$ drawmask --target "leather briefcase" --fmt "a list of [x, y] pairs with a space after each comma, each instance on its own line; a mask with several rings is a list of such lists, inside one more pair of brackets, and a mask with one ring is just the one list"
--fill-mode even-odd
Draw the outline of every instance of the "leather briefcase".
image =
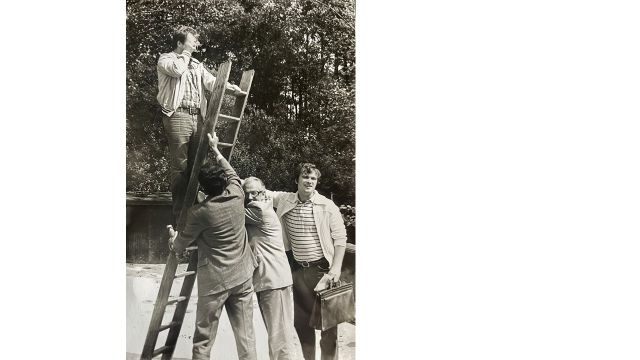
[[313, 328], [324, 331], [344, 322], [355, 321], [355, 303], [353, 293], [353, 283], [336, 282], [334, 286], [320, 291], [316, 293], [316, 297], [309, 324]]

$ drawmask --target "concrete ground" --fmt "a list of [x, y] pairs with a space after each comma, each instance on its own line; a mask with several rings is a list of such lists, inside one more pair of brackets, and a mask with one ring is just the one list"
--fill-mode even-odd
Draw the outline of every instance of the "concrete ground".
[[[165, 264], [127, 264], [126, 284], [127, 288], [126, 360], [138, 360], [143, 346]], [[197, 283], [195, 284], [174, 355], [173, 360], [184, 360], [191, 359], [192, 336], [194, 331], [196, 305], [197, 301]], [[233, 335], [228, 318], [225, 311], [223, 311], [215, 343], [212, 352], [212, 358], [220, 360], [229, 360], [238, 359]], [[340, 359], [349, 360], [355, 359], [355, 326], [347, 323], [338, 325], [338, 343]], [[258, 360], [269, 360], [266, 330], [263, 323], [257, 301], [254, 295], [254, 324], [258, 354]], [[178, 296], [182, 280], [176, 280], [171, 291], [171, 296]], [[173, 306], [168, 306], [163, 323], [168, 323], [173, 314]], [[166, 338], [167, 331], [162, 331], [155, 348], [159, 348]], [[186, 263], [179, 266], [178, 273], [186, 270]], [[302, 358], [298, 342], [297, 344], [299, 360]], [[315, 360], [320, 359], [319, 346]], [[319, 340], [319, 331], [317, 331], [317, 343]]]

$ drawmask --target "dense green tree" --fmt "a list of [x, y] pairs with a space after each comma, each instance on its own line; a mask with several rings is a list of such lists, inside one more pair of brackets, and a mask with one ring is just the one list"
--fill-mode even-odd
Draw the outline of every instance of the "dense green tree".
[[181, 24], [192, 26], [201, 33], [201, 52], [197, 55], [210, 69], [227, 60], [233, 60], [231, 81], [237, 83], [243, 70], [252, 69], [256, 71], [247, 108], [232, 162], [241, 176], [255, 175], [264, 179], [269, 188], [294, 190], [291, 172], [296, 162], [311, 161], [324, 171], [318, 190], [328, 195], [333, 194], [337, 203], [355, 204], [355, 60], [354, 1], [320, 0], [229, 0], [225, 1], [197, 0], [186, 2], [164, 1], [127, 1], [127, 191], [166, 191], [168, 187], [166, 151], [167, 146], [155, 97], [157, 93], [156, 61], [160, 53], [172, 50], [169, 41], [172, 28]]

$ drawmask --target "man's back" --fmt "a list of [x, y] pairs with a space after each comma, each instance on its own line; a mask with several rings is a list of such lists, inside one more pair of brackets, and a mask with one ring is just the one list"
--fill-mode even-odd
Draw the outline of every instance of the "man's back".
[[217, 197], [207, 198], [204, 202], [194, 209], [194, 216], [196, 216], [198, 222], [202, 224], [203, 229], [198, 241], [198, 245], [203, 247], [203, 256], [206, 255], [210, 257], [210, 261], [217, 267], [225, 267], [232, 266], [241, 260], [243, 255], [246, 250], [245, 248], [248, 243], [246, 237], [243, 199], [233, 195], [224, 194]]
[[272, 289], [281, 288], [292, 284], [292, 277], [282, 238], [282, 228], [279, 220], [270, 202], [256, 201], [252, 201], [247, 206], [245, 210], [246, 216], [246, 226], [251, 246], [256, 254], [258, 262], [258, 268], [254, 274], [254, 287], [256, 292]]
[[199, 295], [213, 294], [238, 285], [251, 278], [254, 270], [257, 265], [255, 257], [249, 245], [245, 228], [244, 201], [244, 194], [240, 183], [240, 179], [225, 159], [221, 159], [220, 164], [227, 178], [227, 185], [222, 194], [208, 197], [201, 203], [192, 207], [184, 231], [185, 244], [191, 239], [195, 239], [198, 246], [198, 283]]

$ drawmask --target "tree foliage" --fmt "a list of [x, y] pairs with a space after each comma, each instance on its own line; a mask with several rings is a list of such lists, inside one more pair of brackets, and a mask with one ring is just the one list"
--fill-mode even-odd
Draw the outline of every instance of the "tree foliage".
[[355, 58], [355, 1], [321, 0], [200, 0], [180, 2], [165, 1], [127, 1], [127, 74], [127, 191], [168, 191], [167, 144], [156, 99], [157, 91], [156, 63], [160, 53], [171, 51], [170, 33], [178, 25], [190, 25], [200, 32], [201, 51], [196, 56], [210, 69], [227, 60], [233, 60], [230, 82], [237, 83], [243, 70], [252, 69], [256, 72], [232, 162], [240, 176], [258, 175], [271, 189], [294, 190], [292, 170], [296, 163], [303, 161], [315, 163], [323, 172], [318, 188], [324, 194], [334, 194], [336, 202], [355, 204]]

